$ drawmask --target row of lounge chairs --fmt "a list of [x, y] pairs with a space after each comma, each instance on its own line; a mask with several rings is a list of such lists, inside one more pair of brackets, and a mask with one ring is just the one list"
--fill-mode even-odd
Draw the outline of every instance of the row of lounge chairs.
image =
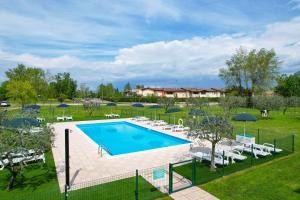
[[[28, 153], [25, 154], [19, 153], [12, 154], [12, 160], [13, 164], [18, 164], [23, 163], [25, 164], [33, 162], [42, 161], [45, 163], [45, 157], [44, 153], [38, 154], [33, 150], [29, 150]], [[8, 159], [7, 158], [5, 159], [0, 159], [0, 170], [2, 170], [10, 163]]]
[[[282, 149], [276, 148], [275, 148], [273, 144], [267, 143], [262, 144], [250, 143], [241, 143], [239, 142], [232, 146], [233, 147], [229, 150], [228, 148], [224, 149], [220, 148], [217, 148], [215, 154], [215, 164], [220, 165], [227, 165], [230, 163], [234, 163], [237, 161], [242, 161], [247, 159], [247, 155], [243, 155], [243, 151], [253, 155], [256, 158], [268, 156], [272, 154], [273, 153], [279, 153], [283, 151]], [[211, 161], [211, 153], [204, 152], [200, 151], [196, 152], [191, 152], [191, 156], [201, 161], [204, 160]]]
[[59, 116], [55, 119], [57, 119], [57, 121], [69, 121], [73, 120], [73, 117], [71, 116]]
[[111, 113], [112, 114], [105, 114], [104, 116], [107, 118], [118, 118], [121, 116], [119, 114], [115, 114]]
[[170, 130], [174, 132], [182, 132], [189, 131], [190, 129], [189, 127], [185, 127], [182, 125], [175, 125], [169, 124], [163, 120], [150, 120], [149, 118], [141, 116], [136, 116], [131, 119], [137, 122], [142, 122], [148, 125], [155, 127], [161, 127], [163, 131], [164, 130]]

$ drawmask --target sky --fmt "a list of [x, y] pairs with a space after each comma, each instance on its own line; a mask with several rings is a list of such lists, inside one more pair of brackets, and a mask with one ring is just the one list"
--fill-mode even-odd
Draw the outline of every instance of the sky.
[[85, 83], [93, 89], [102, 82], [107, 83], [112, 83], [120, 88], [127, 82], [153, 87], [224, 87], [223, 83], [218, 77], [219, 69], [225, 67], [225, 62], [240, 47], [248, 49], [258, 48], [274, 49], [282, 63], [280, 67], [282, 73], [293, 73], [300, 70], [300, 0], [241, 0], [237, 1], [227, 0], [125, 0], [96, 1], [66, 0], [28, 0], [24, 1], [10, 0], [1, 0], [0, 8], [0, 82], [6, 79], [4, 72], [20, 63], [30, 66], [43, 68], [53, 74], [60, 72], [70, 72], [72, 77], [80, 83]]

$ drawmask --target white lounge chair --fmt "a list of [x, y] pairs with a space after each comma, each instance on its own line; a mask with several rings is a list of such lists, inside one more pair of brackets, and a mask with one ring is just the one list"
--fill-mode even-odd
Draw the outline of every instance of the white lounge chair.
[[256, 159], [257, 158], [259, 157], [257, 156], [266, 156], [271, 155], [271, 153], [263, 150], [261, 147], [258, 147], [253, 145], [253, 150], [252, 148], [252, 144], [247, 145], [243, 144], [245, 145], [239, 145], [234, 147], [235, 150], [244, 151], [250, 153], [254, 152], [253, 153]]
[[177, 132], [181, 132], [188, 131], [191, 129], [189, 127], [185, 127], [181, 125], [175, 125], [172, 130], [172, 131]]
[[[247, 156], [242, 155], [242, 152], [237, 150], [224, 150], [224, 153], [225, 157], [230, 158], [233, 164], [234, 162], [235, 164], [235, 160], [242, 161], [242, 160], [246, 160], [247, 158]], [[217, 153], [221, 155], [223, 155], [223, 151], [221, 150], [217, 150]]]
[[73, 120], [73, 117], [71, 116], [65, 116], [65, 120]]
[[166, 126], [162, 126], [162, 130], [172, 130], [174, 126], [175, 125], [164, 125]]
[[[204, 160], [211, 161], [211, 154], [209, 153], [199, 152], [195, 152], [197, 153], [191, 153], [191, 156], [196, 158], [197, 159], [201, 161]], [[228, 159], [222, 158], [224, 157], [217, 153], [216, 153], [214, 158], [215, 164], [219, 165], [223, 165], [224, 162], [224, 165], [228, 165], [229, 163]]]
[[262, 144], [254, 144], [253, 143], [254, 147], [258, 147], [263, 149], [264, 150], [268, 152], [272, 152], [279, 153], [283, 151], [283, 150], [278, 148], [274, 148], [274, 145], [269, 143], [263, 143], [265, 144], [260, 145]]
[[57, 119], [56, 117], [57, 121], [64, 121], [66, 119], [63, 117], [57, 117]]
[[44, 119], [46, 118], [38, 117], [35, 119], [39, 122], [42, 122], [46, 120]]
[[161, 120], [154, 120], [151, 124], [151, 126], [166, 126], [167, 124], [165, 121]]

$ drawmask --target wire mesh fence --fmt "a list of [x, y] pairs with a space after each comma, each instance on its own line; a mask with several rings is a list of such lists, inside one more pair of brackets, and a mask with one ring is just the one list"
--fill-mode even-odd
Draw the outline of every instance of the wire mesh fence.
[[91, 181], [77, 184], [71, 186], [70, 190], [67, 191], [67, 199], [72, 200], [94, 199], [109, 200], [127, 200], [137, 199], [150, 200], [166, 196], [168, 186], [167, 177], [167, 166], [160, 166], [159, 167], [147, 169], [139, 170], [127, 173]]
[[[212, 156], [208, 154], [201, 157], [197, 157], [196, 168], [196, 184], [203, 184], [211, 181], [221, 177], [227, 175], [246, 169], [250, 167], [262, 164], [268, 162], [277, 158], [285, 156], [290, 154], [294, 152], [295, 139], [293, 135], [283, 137], [269, 140], [265, 140], [262, 144], [255, 143], [251, 145], [239, 147], [238, 149], [234, 148], [216, 152], [214, 157], [216, 168], [211, 168], [211, 162]], [[192, 181], [191, 170], [192, 172], [192, 162], [184, 165], [174, 167], [175, 172]]]

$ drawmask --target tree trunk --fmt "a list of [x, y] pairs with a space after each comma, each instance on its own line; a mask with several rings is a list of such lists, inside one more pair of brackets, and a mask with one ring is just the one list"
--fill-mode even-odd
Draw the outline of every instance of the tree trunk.
[[215, 160], [215, 145], [213, 142], [212, 145], [211, 160], [210, 171], [216, 171]]
[[11, 176], [9, 182], [9, 183], [6, 189], [8, 190], [6, 191], [10, 191], [12, 189], [17, 176], [17, 172], [13, 171], [11, 171]]

